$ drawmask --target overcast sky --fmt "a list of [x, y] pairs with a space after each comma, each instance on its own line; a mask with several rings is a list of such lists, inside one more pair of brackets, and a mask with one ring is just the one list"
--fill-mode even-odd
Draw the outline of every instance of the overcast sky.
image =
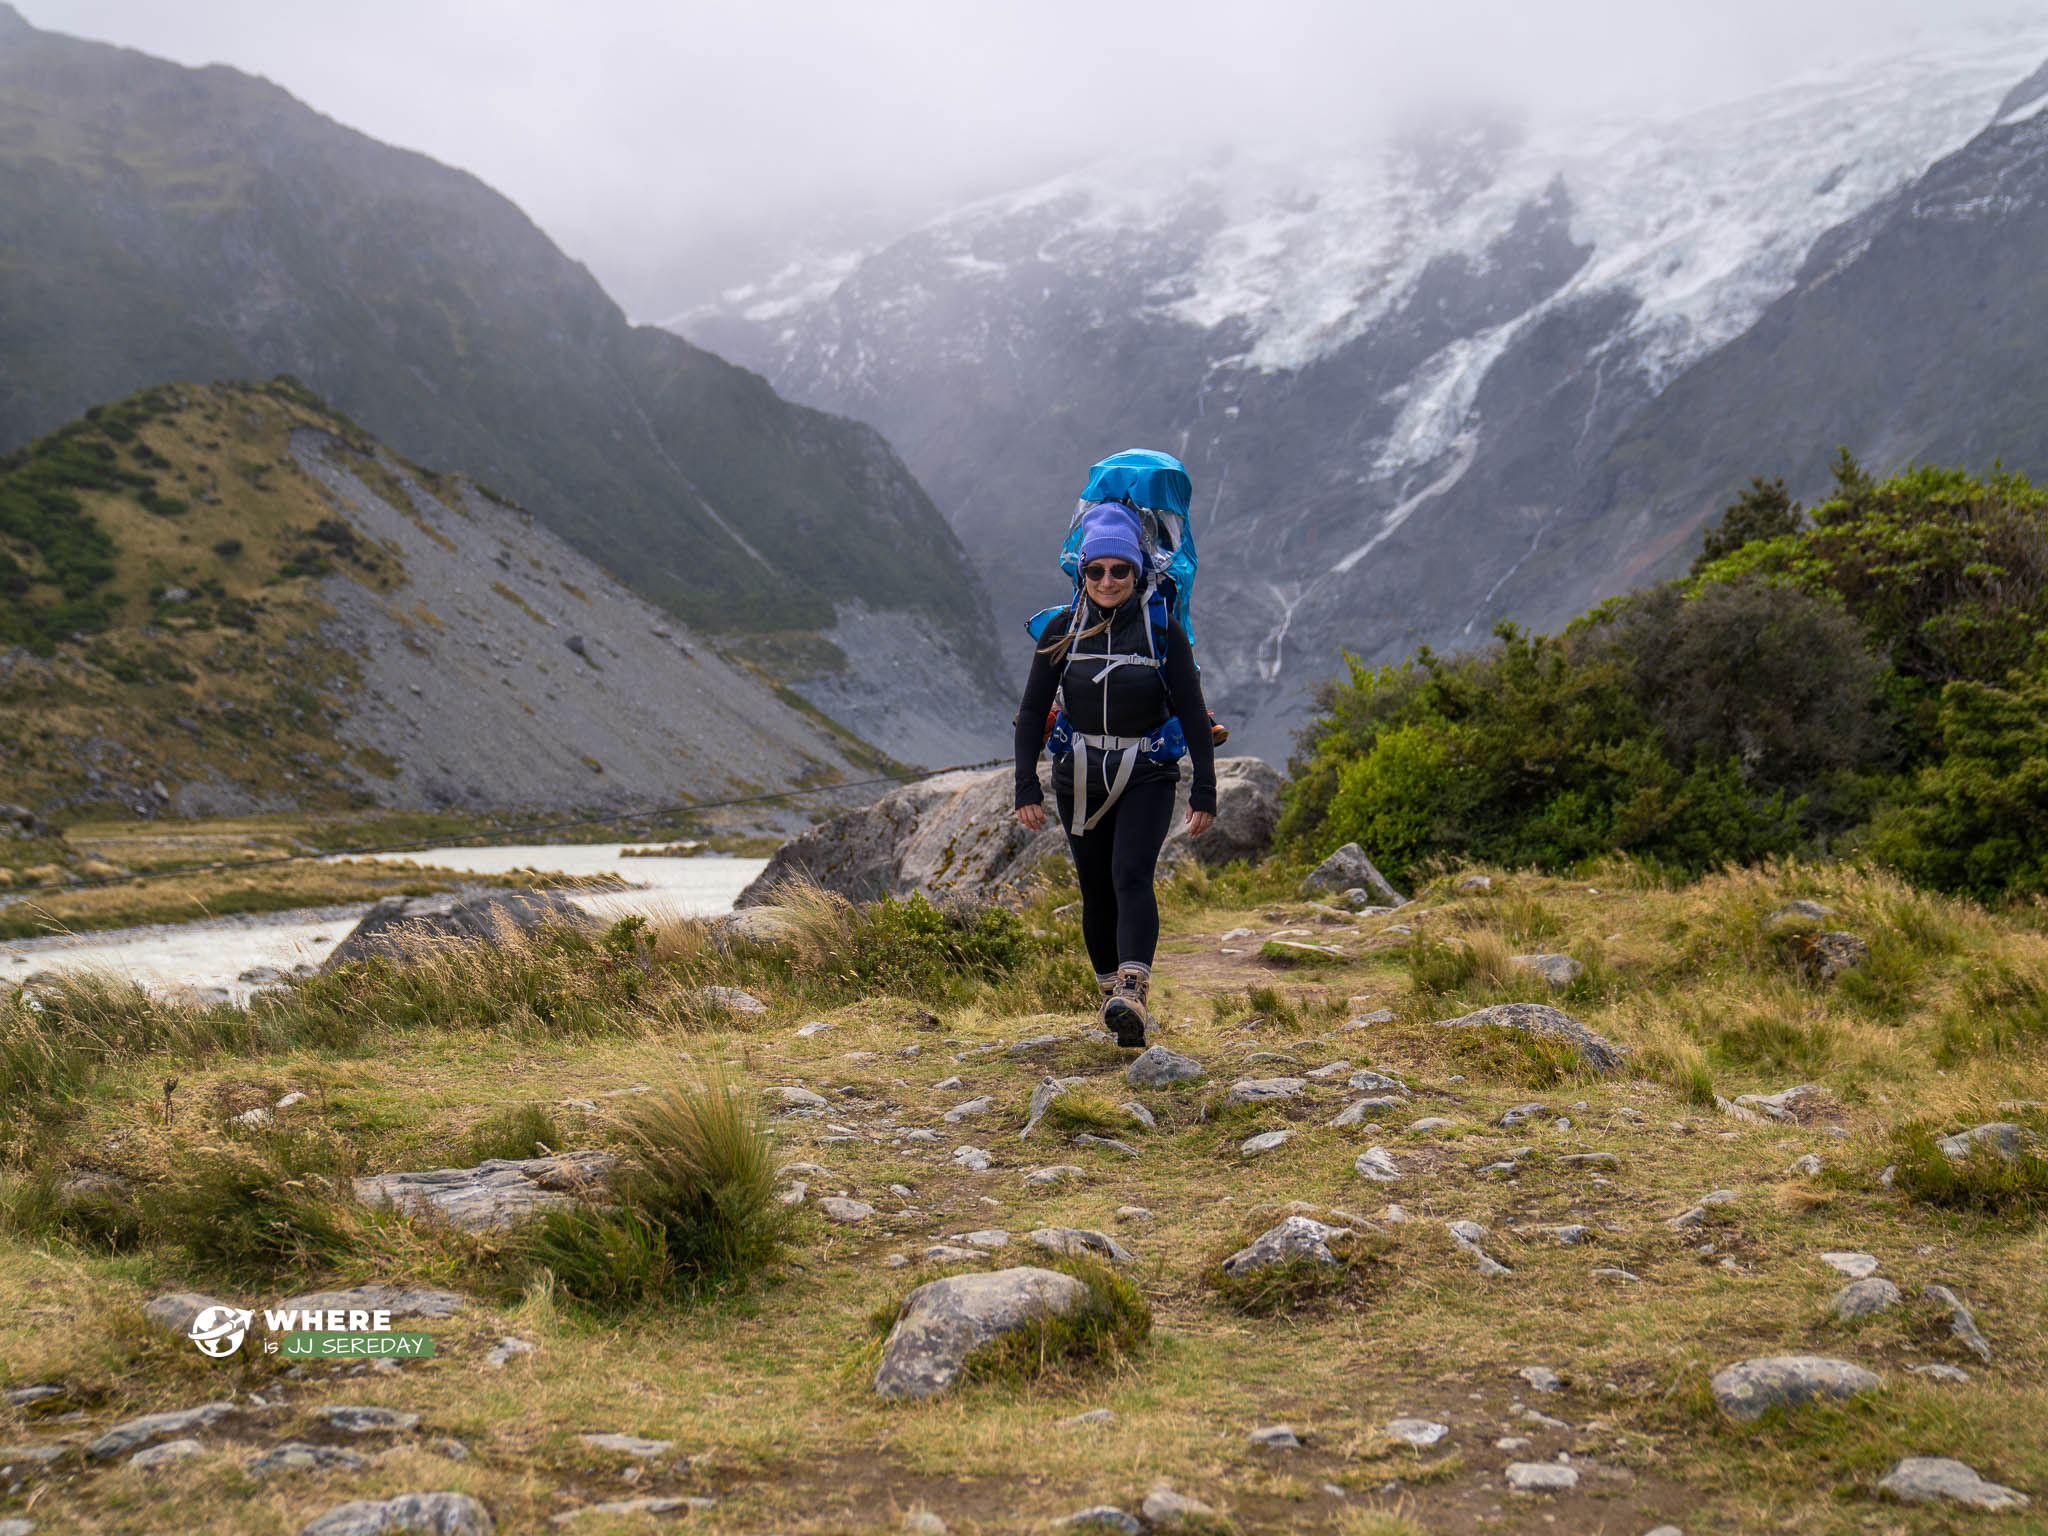
[[1417, 110], [1487, 101], [1541, 113], [1595, 106], [1662, 111], [1766, 88], [1814, 66], [1938, 44], [1956, 33], [2041, 18], [2048, 0], [1267, 0], [373, 0], [314, 6], [287, 0], [12, 0], [35, 26], [134, 47], [187, 64], [224, 63], [271, 79], [339, 122], [472, 171], [517, 202], [571, 254], [586, 262], [636, 319], [656, 319], [754, 270], [815, 217], [827, 242], [885, 232], [961, 198], [1017, 185], [1122, 146], [1355, 137]]

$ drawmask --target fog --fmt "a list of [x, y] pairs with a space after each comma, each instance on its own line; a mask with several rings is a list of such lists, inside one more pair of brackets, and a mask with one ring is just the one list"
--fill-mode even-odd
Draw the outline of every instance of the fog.
[[347, 6], [278, 5], [275, 0], [14, 0], [32, 25], [132, 47], [187, 64], [223, 63], [269, 78], [336, 120], [474, 172], [518, 203], [641, 320], [664, 318], [806, 243], [827, 248], [881, 238], [962, 199], [1013, 187], [1111, 152], [1252, 143], [1326, 145], [1368, 138], [1416, 114], [1485, 107], [1537, 115], [1604, 110], [1667, 113], [1759, 91], [1795, 88], [1799, 73], [2039, 19], [2039, 7], [1995, 0], [1720, 0], [1713, 6], [1634, 0], [1439, 0], [1429, 5], [1337, 0], [1041, 0], [964, 4], [959, 0], [694, 0], [359, 0]]

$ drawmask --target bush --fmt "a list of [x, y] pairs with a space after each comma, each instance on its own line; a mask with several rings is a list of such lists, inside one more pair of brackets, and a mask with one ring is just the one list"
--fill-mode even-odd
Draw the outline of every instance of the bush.
[[314, 1132], [288, 1130], [260, 1133], [248, 1141], [199, 1149], [188, 1167], [141, 1198], [142, 1228], [153, 1240], [181, 1246], [198, 1263], [242, 1284], [322, 1269], [352, 1254], [358, 1245], [346, 1213], [354, 1158], [346, 1142]]
[[2038, 1139], [2010, 1159], [1988, 1146], [1976, 1143], [1963, 1158], [1951, 1157], [1940, 1148], [1936, 1131], [1924, 1122], [1910, 1121], [1893, 1130], [1891, 1151], [1897, 1166], [1893, 1186], [1912, 1199], [1926, 1204], [2030, 1223], [2048, 1214], [2048, 1157]]
[[552, 1270], [564, 1291], [600, 1307], [621, 1308], [668, 1295], [686, 1299], [742, 1284], [778, 1256], [789, 1236], [793, 1209], [778, 1201], [775, 1150], [756, 1104], [716, 1074], [698, 1084], [641, 1095], [627, 1113], [627, 1132], [637, 1160], [618, 1182], [616, 1207], [575, 1207], [548, 1213], [529, 1238], [525, 1255], [533, 1265]]

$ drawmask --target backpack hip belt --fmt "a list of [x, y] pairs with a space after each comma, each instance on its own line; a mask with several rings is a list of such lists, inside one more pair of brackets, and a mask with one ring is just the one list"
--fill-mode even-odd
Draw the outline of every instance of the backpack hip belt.
[[[1121, 796], [1129, 782], [1141, 752], [1151, 738], [1075, 732], [1070, 732], [1073, 749], [1073, 803], [1070, 824], [1071, 835], [1080, 836], [1093, 828]], [[1106, 798], [1091, 816], [1088, 811], [1088, 752], [1092, 748], [1099, 752], [1120, 754], [1113, 780], [1104, 766], [1108, 789]]]

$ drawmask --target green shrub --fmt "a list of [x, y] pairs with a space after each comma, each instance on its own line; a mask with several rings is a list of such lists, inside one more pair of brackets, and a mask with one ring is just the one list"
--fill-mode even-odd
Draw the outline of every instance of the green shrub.
[[1358, 1305], [1390, 1281], [1389, 1243], [1376, 1233], [1330, 1242], [1335, 1264], [1304, 1257], [1232, 1275], [1222, 1268], [1223, 1261], [1273, 1225], [1272, 1217], [1244, 1226], [1237, 1240], [1215, 1251], [1202, 1271], [1201, 1282], [1232, 1310], [1254, 1316], [1290, 1313], [1339, 1299]]
[[621, 1200], [661, 1229], [669, 1258], [685, 1285], [713, 1288], [744, 1280], [777, 1257], [790, 1231], [791, 1209], [776, 1198], [777, 1172], [774, 1145], [756, 1102], [715, 1075], [698, 1084], [640, 1095], [627, 1113], [626, 1129], [637, 1154], [637, 1167], [626, 1177]]
[[144, 1193], [141, 1200], [141, 1228], [152, 1240], [181, 1246], [195, 1262], [238, 1282], [267, 1281], [323, 1269], [351, 1255], [357, 1247], [355, 1230], [347, 1215], [355, 1159], [352, 1150], [338, 1138], [312, 1131], [281, 1130], [195, 1151], [189, 1163], [167, 1182]]
[[1576, 1044], [1560, 1038], [1489, 1024], [1447, 1030], [1447, 1054], [1470, 1075], [1535, 1088], [1547, 1088], [1567, 1083], [1598, 1082], [1598, 1075], [1586, 1065]]
[[619, 1311], [642, 1305], [670, 1292], [675, 1274], [662, 1227], [634, 1209], [574, 1206], [549, 1211], [531, 1228], [522, 1252], [534, 1267], [552, 1273], [560, 1290], [602, 1311]]
[[1941, 1149], [1936, 1131], [1924, 1122], [1910, 1121], [1893, 1129], [1890, 1148], [1896, 1167], [1893, 1186], [1908, 1197], [1924, 1204], [2024, 1222], [2036, 1221], [2048, 1214], [2048, 1158], [2038, 1137], [2015, 1157], [2007, 1158], [1988, 1145], [1974, 1144], [1963, 1158], [1952, 1157]]

